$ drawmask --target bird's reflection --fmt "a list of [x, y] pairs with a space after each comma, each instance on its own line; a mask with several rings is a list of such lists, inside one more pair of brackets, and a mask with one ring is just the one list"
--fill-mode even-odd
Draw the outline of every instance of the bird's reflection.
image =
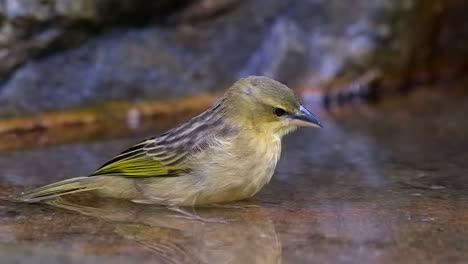
[[59, 198], [49, 203], [54, 206], [74, 211], [82, 214], [107, 220], [114, 225], [116, 233], [127, 239], [132, 240], [154, 253], [154, 258], [160, 263], [281, 263], [281, 245], [279, 241], [272, 221], [265, 210], [261, 208], [249, 209], [201, 208], [196, 210], [196, 214], [207, 219], [226, 219], [222, 222], [207, 222], [179, 217], [177, 213], [163, 207], [136, 204], [119, 200], [74, 197], [70, 198]]

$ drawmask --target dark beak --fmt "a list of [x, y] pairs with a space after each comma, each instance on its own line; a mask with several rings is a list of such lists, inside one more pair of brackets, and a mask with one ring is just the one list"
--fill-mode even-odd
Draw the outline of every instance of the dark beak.
[[303, 106], [301, 104], [299, 113], [291, 115], [291, 123], [297, 126], [318, 127], [323, 128], [323, 127], [320, 121], [307, 109]]

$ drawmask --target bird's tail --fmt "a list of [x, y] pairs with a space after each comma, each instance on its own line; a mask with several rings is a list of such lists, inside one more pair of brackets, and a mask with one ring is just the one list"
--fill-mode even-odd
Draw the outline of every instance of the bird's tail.
[[89, 177], [77, 177], [46, 185], [21, 194], [17, 199], [19, 201], [32, 203], [64, 195], [74, 193], [88, 191], [96, 189], [96, 187], [89, 186]]

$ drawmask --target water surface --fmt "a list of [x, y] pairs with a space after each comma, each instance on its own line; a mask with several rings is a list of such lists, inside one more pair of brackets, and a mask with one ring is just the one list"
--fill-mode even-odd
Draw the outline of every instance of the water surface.
[[[350, 107], [328, 116], [323, 115], [325, 130], [301, 129], [285, 139], [282, 157], [272, 181], [259, 195], [243, 204], [260, 206], [241, 208], [203, 208], [192, 212], [206, 218], [230, 221], [206, 222], [182, 218], [174, 212], [155, 206], [139, 205], [120, 201], [83, 199], [64, 201], [59, 208], [46, 205], [17, 204], [0, 200], [0, 263], [17, 263], [468, 263], [468, 95], [453, 91], [442, 93], [429, 90], [375, 106]], [[70, 177], [88, 174], [109, 158], [141, 139], [145, 136], [104, 141], [52, 146], [44, 148], [0, 152], [0, 197], [7, 198], [25, 189]]]

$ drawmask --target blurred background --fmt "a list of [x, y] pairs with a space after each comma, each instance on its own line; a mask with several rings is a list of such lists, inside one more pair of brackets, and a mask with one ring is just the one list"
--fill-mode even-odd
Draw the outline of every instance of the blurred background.
[[[208, 107], [217, 95], [241, 77], [252, 75], [264, 75], [283, 82], [303, 95], [309, 95], [309, 104], [316, 104], [320, 108], [335, 109], [339, 106], [370, 101], [436, 84], [442, 89], [444, 85], [464, 78], [467, 70], [468, 44], [468, 21], [463, 17], [468, 3], [462, 0], [441, 1], [437, 0], [359, 0], [352, 3], [338, 0], [163, 0], [150, 2], [142, 0], [1, 0], [0, 6], [0, 127], [0, 144], [5, 148], [70, 141], [77, 139], [125, 135], [132, 131], [150, 131], [158, 124], [164, 124], [162, 116], [172, 120], [177, 116], [190, 116]], [[38, 132], [54, 136], [37, 138], [24, 137], [17, 143], [10, 137], [21, 133], [30, 135]], [[159, 120], [146, 125], [141, 121], [156, 116]], [[168, 114], [167, 100], [171, 106], [179, 105]], [[67, 129], [71, 131], [54, 133], [53, 128]], [[109, 122], [116, 128], [112, 131], [106, 129]], [[77, 136], [76, 125], [84, 129]]]
[[[222, 91], [240, 77], [252, 75], [265, 75], [285, 83], [295, 89], [313, 91], [320, 95], [332, 94], [332, 100], [348, 101], [353, 96], [364, 98], [415, 88], [424, 84], [449, 81], [464, 76], [468, 51], [468, 22], [464, 17], [468, 2], [461, 0], [359, 0], [350, 2], [338, 0], [163, 0], [150, 2], [143, 0], [1, 0], [0, 8], [0, 116], [4, 118], [107, 104], [111, 102], [132, 102], [169, 99]], [[353, 83], [363, 79], [368, 88], [361, 91], [352, 90]], [[337, 90], [341, 90], [341, 96], [334, 94]]]
[[[468, 25], [466, 0], [78, 0], [0, 0], [0, 214], [0, 263], [129, 263], [138, 259], [143, 263], [468, 263], [468, 121]], [[325, 129], [302, 129], [285, 138], [282, 157], [272, 180], [251, 202], [262, 207], [243, 210], [209, 210], [205, 215], [241, 219], [222, 226], [170, 218], [153, 207], [111, 202], [93, 203], [80, 206], [61, 205], [82, 215], [34, 205], [20, 205], [3, 200], [35, 186], [90, 173], [113, 156], [146, 137], [154, 136], [205, 110], [236, 80], [250, 75], [264, 75], [283, 82], [300, 94], [306, 106], [323, 121]]]

